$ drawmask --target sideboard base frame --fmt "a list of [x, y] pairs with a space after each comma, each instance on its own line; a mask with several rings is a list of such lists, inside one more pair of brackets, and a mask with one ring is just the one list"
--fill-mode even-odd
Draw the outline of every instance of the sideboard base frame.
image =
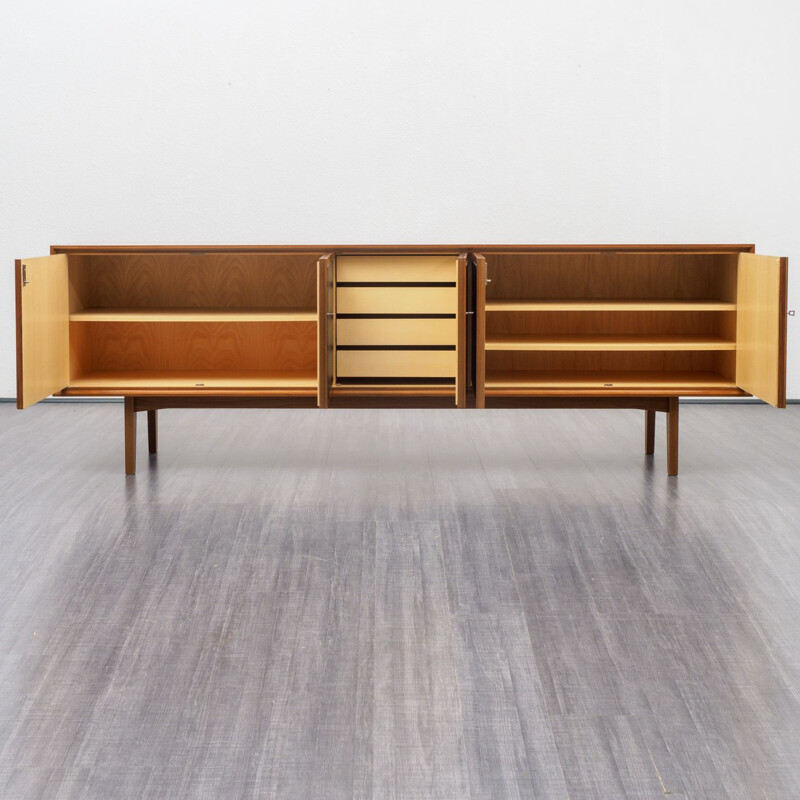
[[[487, 408], [573, 409], [633, 409], [645, 411], [645, 455], [652, 455], [655, 451], [655, 412], [664, 412], [667, 417], [667, 472], [669, 476], [678, 476], [679, 421], [679, 400], [678, 396], [658, 397], [518, 397], [487, 397]], [[171, 408], [317, 408], [313, 398], [239, 398], [227, 396], [186, 397], [166, 396], [124, 396], [125, 475], [134, 475], [136, 471], [136, 453], [137, 413], [147, 411], [148, 445], [150, 455], [157, 453], [157, 410]], [[410, 396], [406, 397], [372, 395], [356, 396], [332, 399], [331, 407], [397, 408], [402, 407], [452, 407], [447, 398]]]

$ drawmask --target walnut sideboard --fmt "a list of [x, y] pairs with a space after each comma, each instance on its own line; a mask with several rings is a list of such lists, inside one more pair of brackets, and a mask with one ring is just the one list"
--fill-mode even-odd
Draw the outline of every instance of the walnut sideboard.
[[457, 246], [206, 246], [165, 247], [55, 246], [48, 256], [16, 261], [17, 368], [18, 408], [24, 408], [48, 396], [124, 396], [125, 473], [135, 473], [137, 411], [147, 411], [150, 453], [157, 450], [157, 410], [166, 408], [227, 406], [284, 407], [402, 406], [635, 408], [645, 410], [645, 453], [654, 452], [655, 412], [667, 413], [667, 474], [677, 475], [679, 396], [756, 396], [775, 406], [785, 407], [787, 259], [755, 254], [753, 245], [627, 246]]

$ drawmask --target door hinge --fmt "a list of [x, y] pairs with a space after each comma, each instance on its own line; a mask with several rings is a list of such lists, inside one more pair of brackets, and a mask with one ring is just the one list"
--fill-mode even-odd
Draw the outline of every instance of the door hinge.
[[27, 268], [26, 264], [22, 264], [22, 285], [23, 287], [28, 285], [29, 281], [27, 279]]

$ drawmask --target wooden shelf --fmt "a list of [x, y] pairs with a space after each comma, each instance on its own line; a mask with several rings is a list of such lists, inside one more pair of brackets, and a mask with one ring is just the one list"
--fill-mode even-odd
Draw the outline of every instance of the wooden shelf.
[[93, 308], [71, 313], [69, 321], [76, 322], [317, 322], [317, 311], [311, 308], [264, 309], [211, 308]]
[[214, 370], [206, 371], [158, 371], [135, 370], [131, 371], [108, 371], [87, 373], [72, 379], [64, 394], [134, 394], [141, 391], [160, 391], [168, 394], [173, 391], [210, 392], [232, 390], [251, 390], [283, 392], [290, 394], [315, 394], [317, 387], [317, 371], [262, 371], [254, 372]]
[[703, 392], [741, 394], [734, 382], [716, 373], [704, 372], [619, 371], [613, 372], [570, 371], [493, 371], [486, 374], [486, 392], [500, 394], [517, 392], [549, 390], [623, 390], [627, 391], [650, 390], [661, 393], [698, 394]]
[[554, 299], [486, 300], [486, 312], [507, 312], [530, 311], [546, 312], [575, 311], [736, 311], [736, 303], [707, 299], [668, 300], [653, 298], [564, 299], [552, 298]]
[[521, 334], [495, 334], [486, 336], [486, 350], [505, 351], [678, 351], [736, 350], [736, 342], [716, 336], [666, 335], [648, 336], [626, 335], [602, 335], [552, 336]]

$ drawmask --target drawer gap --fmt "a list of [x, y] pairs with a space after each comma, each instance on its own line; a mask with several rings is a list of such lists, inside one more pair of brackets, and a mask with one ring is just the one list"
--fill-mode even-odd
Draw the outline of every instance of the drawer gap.
[[456, 345], [408, 345], [404, 344], [388, 345], [381, 345], [357, 344], [355, 345], [337, 345], [337, 350], [344, 351], [379, 351], [390, 350], [413, 351], [456, 351]]
[[358, 287], [365, 288], [425, 288], [448, 287], [456, 287], [456, 281], [448, 281], [438, 282], [434, 281], [414, 282], [385, 282], [363, 281], [342, 281], [336, 283], [337, 288], [354, 288]]

